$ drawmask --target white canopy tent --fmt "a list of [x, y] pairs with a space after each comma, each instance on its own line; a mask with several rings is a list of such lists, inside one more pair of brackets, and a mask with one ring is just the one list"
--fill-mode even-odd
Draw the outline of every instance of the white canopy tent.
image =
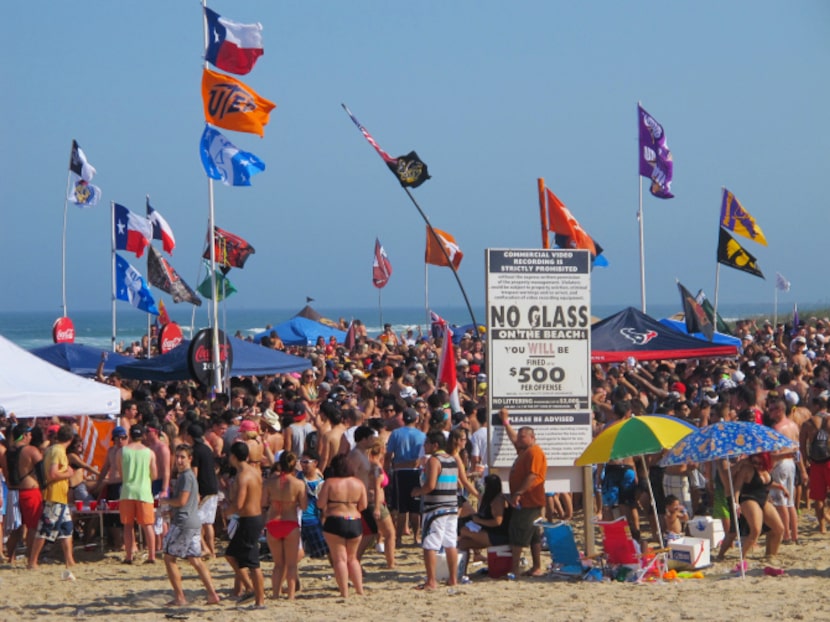
[[75, 375], [46, 362], [16, 345], [0, 334], [0, 406], [4, 407], [7, 413], [14, 413], [18, 419], [59, 416], [119, 414], [120, 410], [120, 392], [118, 388], [106, 385]]

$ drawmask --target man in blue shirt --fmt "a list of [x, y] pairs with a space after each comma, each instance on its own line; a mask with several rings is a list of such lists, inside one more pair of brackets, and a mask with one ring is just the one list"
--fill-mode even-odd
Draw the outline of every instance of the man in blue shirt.
[[387, 499], [396, 525], [397, 545], [400, 546], [408, 512], [410, 525], [416, 544], [418, 539], [417, 534], [420, 517], [420, 500], [412, 498], [411, 491], [420, 484], [420, 472], [418, 458], [427, 435], [416, 427], [420, 417], [414, 409], [408, 408], [403, 411], [404, 426], [392, 431], [387, 441], [386, 460], [385, 469], [391, 476], [390, 490]]

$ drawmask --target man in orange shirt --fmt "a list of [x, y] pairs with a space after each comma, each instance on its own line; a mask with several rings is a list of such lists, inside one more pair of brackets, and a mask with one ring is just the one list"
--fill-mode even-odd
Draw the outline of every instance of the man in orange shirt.
[[530, 427], [521, 427], [517, 432], [509, 423], [507, 409], [500, 409], [499, 415], [507, 435], [519, 454], [511, 467], [509, 478], [510, 494], [509, 501], [513, 509], [508, 529], [508, 539], [512, 549], [512, 571], [514, 575], [518, 574], [523, 547], [530, 546], [532, 558], [532, 567], [523, 574], [527, 576], [540, 576], [544, 573], [541, 566], [541, 534], [534, 523], [540, 517], [546, 504], [545, 491], [545, 480], [547, 468], [546, 457], [541, 447], [536, 444], [535, 431]]

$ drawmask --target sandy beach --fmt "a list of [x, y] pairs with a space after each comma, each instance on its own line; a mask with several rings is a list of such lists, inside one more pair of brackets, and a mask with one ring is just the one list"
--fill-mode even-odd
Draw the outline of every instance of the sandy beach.
[[[306, 559], [300, 565], [302, 588], [294, 602], [267, 600], [265, 610], [251, 611], [228, 599], [233, 575], [222, 558], [211, 563], [212, 573], [223, 602], [215, 606], [203, 605], [205, 597], [194, 571], [182, 562], [186, 594], [192, 605], [175, 608], [164, 607], [172, 596], [162, 563], [125, 566], [117, 553], [77, 550], [78, 565], [73, 569], [76, 581], [62, 580], [63, 564], [52, 560], [52, 553], [34, 573], [21, 567], [0, 566], [0, 586], [4, 620], [70, 620], [121, 619], [125, 615], [138, 622], [160, 620], [171, 615], [209, 621], [294, 619], [389, 620], [599, 620], [625, 622], [645, 619], [666, 620], [821, 620], [830, 608], [827, 586], [830, 578], [830, 536], [817, 533], [815, 520], [802, 514], [802, 545], [783, 545], [775, 565], [786, 568], [784, 576], [765, 576], [761, 548], [749, 556], [747, 578], [741, 581], [732, 571], [738, 560], [734, 548], [724, 561], [703, 570], [704, 578], [645, 584], [572, 582], [550, 578], [490, 579], [479, 574], [482, 565], [470, 566], [471, 583], [426, 593], [411, 589], [423, 580], [421, 550], [410, 545], [398, 551], [399, 567], [394, 571], [384, 570], [382, 556], [371, 549], [365, 560], [367, 594], [363, 597], [339, 598], [329, 565], [325, 561]], [[262, 565], [269, 586], [270, 561]], [[543, 563], [550, 563], [550, 555], [543, 551]], [[578, 533], [583, 527], [575, 522]]]

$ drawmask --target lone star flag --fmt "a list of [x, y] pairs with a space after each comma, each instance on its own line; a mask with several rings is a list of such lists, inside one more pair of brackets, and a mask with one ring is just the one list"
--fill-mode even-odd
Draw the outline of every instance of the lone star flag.
[[[236, 235], [215, 226], [215, 232], [214, 236], [215, 244], [215, 254], [216, 264], [221, 267], [222, 271], [226, 274], [230, 268], [243, 268], [247, 259], [250, 255], [255, 253], [255, 249], [244, 239]], [[210, 259], [210, 249], [208, 245], [203, 255], [203, 259]]]
[[114, 204], [115, 248], [119, 250], [126, 250], [134, 253], [139, 258], [143, 256], [144, 250], [149, 245], [152, 238], [152, 226], [146, 218], [137, 215], [118, 203]]
[[738, 270], [743, 271], [761, 278], [765, 278], [762, 272], [758, 266], [756, 258], [744, 248], [722, 228], [720, 228], [719, 242], [718, 246], [717, 257], [717, 262]]
[[175, 247], [175, 239], [171, 228], [167, 222], [158, 211], [151, 207], [148, 199], [146, 203], [147, 220], [152, 224], [152, 239], [161, 240], [164, 251], [171, 255]]
[[71, 202], [83, 207], [90, 207], [95, 205], [99, 202], [101, 195], [101, 189], [90, 183], [97, 170], [88, 162], [83, 151], [75, 140], [73, 140], [69, 165], [70, 181], [67, 199]]
[[124, 259], [116, 253], [116, 299], [128, 302], [138, 309], [155, 315], [159, 313], [155, 301], [143, 276]]
[[753, 217], [745, 210], [733, 193], [723, 187], [723, 195], [720, 219], [720, 225], [726, 229], [744, 237], [751, 239], [762, 245], [767, 246], [767, 242], [765, 236]]
[[265, 170], [265, 163], [252, 153], [240, 150], [215, 129], [206, 125], [200, 144], [200, 152], [203, 165], [208, 177], [222, 181], [225, 185], [236, 186], [250, 186], [252, 176]]
[[276, 107], [274, 103], [262, 97], [242, 82], [229, 76], [203, 69], [202, 90], [205, 118], [207, 122], [215, 126], [235, 131], [253, 133], [264, 137], [264, 127], [269, 121], [270, 112]]
[[155, 247], [150, 246], [148, 260], [148, 280], [151, 285], [171, 295], [175, 304], [184, 301], [200, 307], [202, 301], [190, 287], [178, 274]]
[[387, 284], [392, 272], [392, 267], [384, 248], [376, 237], [372, 274], [373, 285], [378, 288], [382, 288]]
[[650, 191], [652, 195], [662, 199], [674, 198], [670, 188], [673, 176], [673, 157], [668, 147], [663, 127], [638, 104], [639, 146], [640, 150], [639, 159], [639, 169], [640, 175], [651, 179]]
[[[429, 264], [441, 266], [449, 266], [447, 257], [457, 271], [464, 256], [453, 236], [440, 230], [433, 228], [427, 226], [426, 231], [427, 236], [426, 243], [425, 262]], [[436, 235], [439, 238], [440, 242], [435, 239]], [[442, 249], [442, 245], [446, 251], [446, 255]]]
[[703, 333], [709, 341], [712, 341], [714, 334], [714, 327], [708, 316], [703, 308], [686, 288], [679, 282], [677, 283], [681, 298], [684, 315], [686, 331], [690, 335], [697, 333]]
[[259, 57], [263, 55], [262, 25], [258, 23], [254, 24], [237, 23], [221, 16], [205, 6], [205, 17], [207, 21], [208, 41], [205, 58], [210, 63], [220, 69], [239, 75], [245, 75], [251, 71]]
[[412, 151], [406, 155], [394, 158], [384, 151], [361, 123], [356, 118], [345, 104], [341, 104], [355, 125], [397, 178], [402, 187], [417, 187], [430, 178], [427, 166], [418, 156], [416, 152]]

